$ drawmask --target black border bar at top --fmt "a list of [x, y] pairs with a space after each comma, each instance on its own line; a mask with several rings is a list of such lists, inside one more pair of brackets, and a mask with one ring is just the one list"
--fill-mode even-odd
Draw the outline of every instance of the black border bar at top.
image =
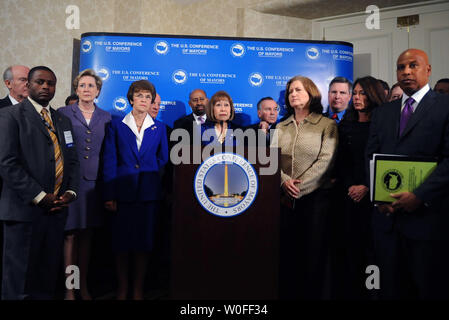
[[103, 32], [88, 32], [81, 34], [81, 38], [91, 36], [126, 36], [141, 37], [178, 38], [204, 39], [219, 40], [261, 41], [281, 42], [300, 43], [332, 44], [343, 45], [349, 46], [353, 49], [353, 44], [349, 42], [341, 41], [302, 40], [286, 39], [260, 38], [231, 37], [219, 36], [207, 36], [185, 35], [178, 35], [156, 34], [127, 33]]

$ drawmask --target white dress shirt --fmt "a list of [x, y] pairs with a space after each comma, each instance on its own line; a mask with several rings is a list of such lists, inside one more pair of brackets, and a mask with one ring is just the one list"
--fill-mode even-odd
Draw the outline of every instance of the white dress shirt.
[[8, 93], [8, 96], [13, 106], [14, 105], [15, 105], [19, 103], [19, 102], [10, 95]]
[[123, 119], [122, 122], [126, 124], [132, 131], [135, 134], [136, 138], [137, 149], [140, 150], [141, 145], [143, 140], [145, 130], [150, 127], [154, 124], [154, 121], [149, 114], [146, 114], [146, 116], [142, 125], [140, 132], [138, 130], [136, 122], [134, 117], [130, 111]]
[[201, 120], [200, 118], [204, 119], [203, 120], [203, 124], [205, 122], [207, 118], [206, 114], [205, 114], [201, 116], [195, 115], [197, 114], [192, 113], [193, 116], [197, 124], [197, 125], [201, 125], [202, 123], [201, 124]]
[[[412, 105], [413, 112], [415, 112], [416, 108], [422, 99], [425, 95], [430, 89], [430, 87], [428, 83], [416, 92], [411, 96], [414, 100], [413, 104]], [[401, 113], [405, 105], [406, 100], [410, 97], [404, 92], [402, 97], [401, 108]]]

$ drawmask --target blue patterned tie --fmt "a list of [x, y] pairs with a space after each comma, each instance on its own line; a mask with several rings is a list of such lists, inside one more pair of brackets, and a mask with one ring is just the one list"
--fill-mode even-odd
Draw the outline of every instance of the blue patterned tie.
[[412, 104], [416, 101], [411, 97], [409, 97], [406, 101], [406, 102], [402, 111], [400, 121], [400, 136], [402, 136], [404, 130], [413, 112]]

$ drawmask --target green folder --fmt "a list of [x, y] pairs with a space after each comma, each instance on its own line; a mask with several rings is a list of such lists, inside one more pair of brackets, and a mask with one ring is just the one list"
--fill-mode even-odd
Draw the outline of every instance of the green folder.
[[389, 195], [389, 194], [409, 191], [412, 192], [433, 172], [437, 165], [437, 160], [433, 158], [430, 158], [389, 155], [375, 154], [373, 158], [374, 164], [373, 198], [375, 203], [390, 203], [396, 200]]

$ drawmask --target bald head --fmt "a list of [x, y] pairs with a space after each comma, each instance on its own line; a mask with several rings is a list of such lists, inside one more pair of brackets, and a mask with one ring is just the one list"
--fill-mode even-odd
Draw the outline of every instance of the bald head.
[[204, 90], [200, 89], [195, 89], [190, 93], [189, 98], [189, 104], [192, 110], [192, 112], [198, 116], [201, 116], [205, 114], [206, 105], [208, 102], [207, 96]]
[[148, 112], [153, 119], [156, 119], [157, 116], [159, 111], [161, 102], [161, 98], [159, 94], [157, 93], [156, 92], [156, 96], [153, 103], [150, 106], [150, 108]]
[[427, 54], [423, 51], [418, 49], [408, 49], [402, 53], [398, 58], [397, 63], [397, 79], [399, 84], [401, 88], [406, 94], [410, 96], [419, 90], [423, 87], [429, 82], [429, 78], [431, 74], [431, 66], [429, 62]]
[[21, 65], [16, 65], [8, 67], [4, 72], [3, 77], [4, 82], [8, 89], [11, 96], [19, 102], [20, 102], [28, 96], [27, 83], [28, 79], [29, 68], [25, 66]]

